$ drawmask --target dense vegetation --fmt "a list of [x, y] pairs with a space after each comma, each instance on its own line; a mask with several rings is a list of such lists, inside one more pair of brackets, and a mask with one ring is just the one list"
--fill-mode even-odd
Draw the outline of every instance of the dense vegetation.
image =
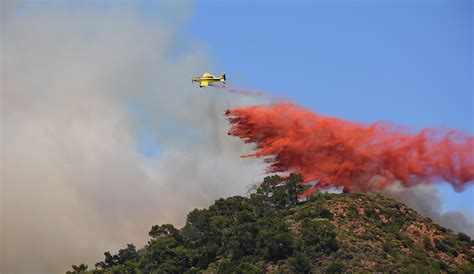
[[288, 177], [270, 176], [257, 186], [248, 198], [236, 196], [225, 199], [219, 199], [207, 209], [196, 209], [189, 213], [184, 227], [180, 230], [169, 224], [153, 226], [149, 232], [150, 240], [146, 246], [139, 250], [131, 243], [114, 255], [106, 251], [104, 260], [97, 263], [94, 270], [89, 270], [86, 264], [74, 265], [71, 273], [267, 273], [308, 273], [315, 272], [338, 273], [346, 271], [357, 272], [378, 272], [382, 271], [399, 272], [474, 272], [474, 242], [464, 233], [456, 234], [419, 215], [415, 211], [396, 201], [379, 196], [354, 193], [334, 194], [317, 193], [305, 201], [298, 201], [298, 193], [304, 190], [297, 184], [302, 180], [300, 176], [292, 174]]

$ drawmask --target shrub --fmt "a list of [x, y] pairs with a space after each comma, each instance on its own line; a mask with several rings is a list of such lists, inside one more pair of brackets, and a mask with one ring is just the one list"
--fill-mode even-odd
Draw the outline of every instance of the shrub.
[[423, 243], [425, 248], [427, 249], [431, 249], [432, 247], [432, 245], [430, 239], [426, 236], [424, 236], [423, 239]]
[[247, 262], [242, 262], [237, 266], [236, 273], [255, 274], [261, 273], [265, 273], [264, 269], [261, 268], [263, 267]]
[[459, 233], [458, 234], [458, 238], [460, 241], [464, 241], [469, 243], [471, 240], [471, 238], [467, 235], [461, 232]]
[[365, 206], [364, 209], [365, 215], [369, 218], [375, 218], [377, 214], [376, 213], [374, 209], [372, 208], [374, 207], [369, 206]]
[[348, 211], [348, 216], [353, 217], [358, 215], [358, 211], [357, 207], [353, 202], [349, 202], [348, 205], [347, 209]]
[[383, 245], [383, 251], [388, 253], [389, 252], [390, 252], [392, 248], [389, 244], [385, 243]]
[[326, 272], [329, 273], [342, 273], [344, 270], [344, 265], [338, 262], [333, 262], [328, 268]]
[[332, 252], [337, 251], [339, 247], [336, 237], [335, 226], [328, 221], [310, 221], [306, 220], [302, 222], [301, 230], [302, 235], [303, 243], [305, 247], [311, 247], [307, 250], [311, 250], [317, 252], [323, 252], [328, 254]]
[[310, 262], [308, 258], [304, 253], [296, 252], [294, 256], [289, 258], [289, 265], [291, 269], [292, 270], [296, 273], [310, 273], [311, 268], [310, 266]]
[[329, 210], [325, 208], [324, 208], [320, 210], [319, 215], [319, 216], [323, 218], [332, 219], [333, 216]]
[[438, 239], [436, 239], [434, 240], [436, 249], [437, 249], [442, 252], [447, 252], [448, 250], [448, 249], [447, 245], [444, 244], [442, 240]]

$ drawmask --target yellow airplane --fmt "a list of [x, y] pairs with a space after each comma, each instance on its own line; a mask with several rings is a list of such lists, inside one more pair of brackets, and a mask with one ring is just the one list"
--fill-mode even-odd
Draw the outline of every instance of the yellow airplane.
[[226, 77], [225, 74], [222, 74], [219, 78], [209, 73], [205, 72], [202, 77], [198, 77], [192, 78], [192, 82], [198, 82], [200, 88], [205, 87], [206, 87], [210, 84], [208, 83], [217, 82], [222, 82], [225, 84]]

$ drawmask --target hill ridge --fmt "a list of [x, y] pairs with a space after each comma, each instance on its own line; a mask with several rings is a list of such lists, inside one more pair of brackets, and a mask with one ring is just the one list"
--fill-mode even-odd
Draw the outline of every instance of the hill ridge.
[[303, 179], [295, 173], [287, 177], [269, 176], [260, 184], [256, 185], [249, 197], [235, 196], [217, 199], [209, 208], [195, 209], [188, 214], [185, 226], [180, 230], [169, 224], [153, 226], [148, 234], [151, 238], [146, 246], [138, 250], [131, 244], [113, 255], [109, 252], [104, 253], [105, 259], [95, 265], [95, 269], [87, 271], [86, 264], [74, 265], [72, 273], [285, 273], [293, 273], [388, 272], [453, 272], [474, 273], [474, 242], [464, 233], [455, 234], [450, 230], [442, 227], [403, 204], [392, 199], [375, 194], [351, 193], [316, 193], [301, 202], [298, 195], [306, 190], [298, 184]]

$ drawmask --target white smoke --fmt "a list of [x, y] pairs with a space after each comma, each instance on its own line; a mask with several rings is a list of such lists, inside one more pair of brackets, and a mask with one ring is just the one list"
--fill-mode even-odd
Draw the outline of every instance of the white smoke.
[[[77, 5], [70, 9], [56, 2], [49, 4], [37, 3], [2, 11], [1, 92], [1, 228], [0, 273], [48, 273], [68, 270], [72, 264], [86, 262], [90, 266], [102, 259], [104, 250], [115, 251], [129, 243], [142, 247], [152, 224], [169, 223], [182, 225], [188, 212], [193, 208], [208, 206], [216, 197], [243, 194], [248, 183], [261, 178], [261, 169], [254, 161], [238, 158], [246, 148], [237, 139], [226, 136], [228, 126], [222, 114], [226, 108], [255, 103], [255, 99], [202, 90], [192, 85], [190, 78], [211, 67], [202, 43], [189, 41], [184, 49], [179, 49], [176, 34], [190, 16], [189, 7], [183, 4], [160, 5], [157, 9], [169, 19], [164, 21], [144, 16], [130, 3], [114, 9], [98, 5]], [[142, 119], [131, 105], [138, 101], [161, 149], [156, 158], [147, 158], [138, 150], [137, 135], [144, 125]]]
[[395, 199], [416, 210], [416, 211], [424, 216], [430, 217], [432, 220], [440, 225], [450, 229], [457, 233], [458, 232], [462, 232], [474, 238], [474, 221], [469, 212], [462, 212], [450, 211], [443, 213], [441, 208], [442, 204], [442, 200], [437, 189], [434, 185], [418, 185], [411, 187], [404, 187], [400, 184], [392, 184], [383, 191], [382, 195]]

